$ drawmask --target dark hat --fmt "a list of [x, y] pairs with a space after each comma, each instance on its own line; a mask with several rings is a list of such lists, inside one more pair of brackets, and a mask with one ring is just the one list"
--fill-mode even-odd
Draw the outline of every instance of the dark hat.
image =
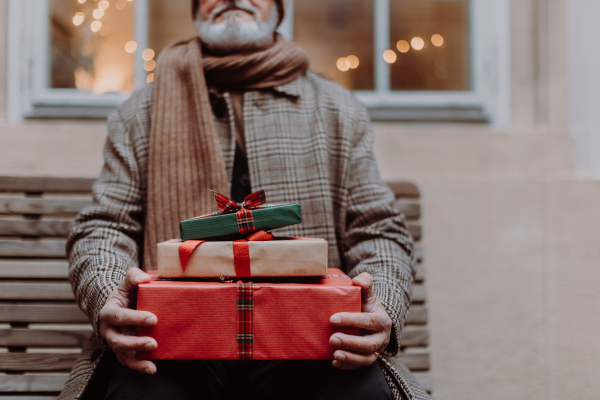
[[[278, 9], [278, 13], [279, 17], [277, 25], [279, 26], [281, 23], [284, 17], [285, 8], [284, 5], [284, 0], [275, 0]], [[199, 1], [201, 0], [192, 0], [192, 18], [195, 19], [199, 9]]]

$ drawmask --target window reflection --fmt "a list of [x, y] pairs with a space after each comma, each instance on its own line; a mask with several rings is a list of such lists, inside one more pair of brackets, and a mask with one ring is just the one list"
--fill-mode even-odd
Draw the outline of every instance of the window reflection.
[[387, 56], [386, 61], [390, 64], [391, 90], [471, 90], [470, 75], [469, 4], [468, 0], [390, 0], [390, 52], [394, 52], [398, 57]]
[[129, 0], [50, 0], [51, 59], [50, 88], [77, 89], [97, 93], [128, 91], [133, 89], [135, 84], [134, 73], [134, 56], [125, 46], [134, 40], [134, 2]]
[[303, 46], [309, 53], [311, 60], [311, 70], [352, 90], [374, 90], [374, 28], [373, 19], [374, 7], [373, 0], [299, 0], [294, 2], [294, 40]]

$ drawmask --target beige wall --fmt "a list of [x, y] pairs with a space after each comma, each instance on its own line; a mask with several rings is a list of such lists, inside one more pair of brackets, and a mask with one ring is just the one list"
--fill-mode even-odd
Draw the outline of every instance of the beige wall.
[[[375, 123], [375, 150], [383, 177], [388, 180], [415, 180], [422, 192], [426, 275], [430, 311], [432, 363], [436, 399], [597, 399], [600, 386], [596, 378], [600, 367], [599, 320], [600, 291], [596, 289], [600, 273], [598, 263], [600, 236], [600, 182], [578, 178], [574, 171], [572, 136], [568, 130], [564, 0], [511, 0], [512, 63], [512, 125], [502, 132], [480, 124]], [[106, 132], [103, 122], [38, 120], [16, 125], [7, 125], [5, 101], [6, 65], [0, 62], [0, 174], [27, 174], [96, 176], [101, 166], [101, 147]], [[6, 29], [0, 29], [0, 60], [6, 60]], [[0, 0], [0, 27], [6, 20], [6, 0]]]

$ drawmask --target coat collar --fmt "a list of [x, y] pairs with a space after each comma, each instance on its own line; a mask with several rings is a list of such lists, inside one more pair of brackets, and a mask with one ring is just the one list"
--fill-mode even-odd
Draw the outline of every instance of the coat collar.
[[[280, 94], [288, 96], [297, 98], [301, 96], [302, 92], [302, 87], [305, 82], [306, 76], [302, 75], [292, 81], [282, 85], [274, 86], [272, 90]], [[222, 97], [222, 93], [214, 86], [209, 86], [208, 88], [209, 94], [214, 95], [218, 97]]]
[[305, 79], [305, 75], [302, 75], [297, 78], [291, 82], [273, 87], [276, 92], [293, 97], [301, 97], [303, 81]]

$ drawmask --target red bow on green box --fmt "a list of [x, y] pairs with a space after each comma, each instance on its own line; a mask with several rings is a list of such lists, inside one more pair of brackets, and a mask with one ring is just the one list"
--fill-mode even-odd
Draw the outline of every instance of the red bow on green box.
[[218, 214], [223, 214], [236, 213], [238, 229], [240, 234], [247, 234], [255, 231], [254, 225], [254, 221], [251, 210], [257, 208], [266, 202], [266, 196], [264, 190], [258, 191], [247, 196], [242, 203], [237, 203], [230, 199], [215, 191], [211, 190], [211, 194], [215, 197], [219, 210]]

